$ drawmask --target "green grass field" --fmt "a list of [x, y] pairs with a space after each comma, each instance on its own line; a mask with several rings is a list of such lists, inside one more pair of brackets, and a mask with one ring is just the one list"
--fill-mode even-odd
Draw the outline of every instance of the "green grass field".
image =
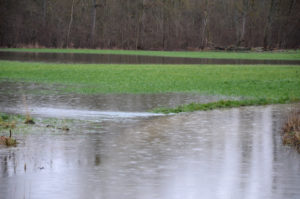
[[0, 61], [0, 80], [6, 80], [45, 83], [52, 84], [72, 85], [66, 91], [86, 94], [109, 93], [152, 93], [175, 92], [195, 92], [208, 95], [240, 96], [254, 98], [269, 98], [276, 99], [284, 97], [291, 98], [300, 98], [300, 66], [244, 65], [159, 65], [106, 65], [84, 64], [59, 64], [7, 61]]
[[203, 58], [226, 59], [246, 59], [269, 60], [300, 60], [300, 50], [293, 50], [282, 52], [233, 52], [211, 51], [153, 51], [131, 50], [109, 50], [87, 49], [52, 49], [42, 48], [38, 49], [36, 48], [32, 49], [26, 48], [0, 48], [0, 51], [21, 52], [33, 52], [56, 53], [75, 53], [98, 54], [109, 54], [132, 55], [156, 56], [175, 57], [198, 58]]

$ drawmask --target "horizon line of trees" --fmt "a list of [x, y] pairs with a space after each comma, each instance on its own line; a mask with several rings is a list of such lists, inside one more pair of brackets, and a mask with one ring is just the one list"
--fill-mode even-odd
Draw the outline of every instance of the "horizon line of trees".
[[219, 48], [232, 46], [241, 47], [264, 47], [264, 49], [281, 48], [300, 48], [300, 1], [294, 0], [0, 0], [0, 46], [13, 47], [37, 44], [44, 47], [63, 48], [69, 47], [76, 48], [109, 48], [132, 49], [161, 49], [165, 50]]

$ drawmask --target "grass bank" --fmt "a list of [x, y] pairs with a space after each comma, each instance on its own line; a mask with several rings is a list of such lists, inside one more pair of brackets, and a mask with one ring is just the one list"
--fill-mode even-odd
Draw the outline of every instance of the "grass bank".
[[153, 109], [152, 112], [157, 113], [163, 113], [167, 114], [172, 113], [189, 112], [198, 111], [206, 111], [216, 109], [226, 108], [230, 108], [246, 106], [258, 106], [272, 104], [283, 104], [296, 102], [300, 100], [300, 98], [294, 98], [292, 99], [287, 97], [283, 97], [283, 98], [276, 99], [266, 98], [248, 99], [240, 100], [222, 100], [215, 102], [208, 103], [202, 104], [196, 103], [192, 103], [185, 105], [181, 105], [175, 108], [165, 108], [165, 107]]
[[0, 81], [7, 81], [6, 80], [66, 85], [64, 92], [69, 92], [85, 94], [114, 93], [155, 93], [178, 92], [188, 92], [199, 93], [205, 95], [218, 95], [242, 97], [249, 101], [229, 101], [225, 102], [221, 101], [217, 104], [210, 104], [206, 106], [193, 104], [180, 107], [175, 110], [163, 110], [163, 112], [176, 112], [196, 110], [202, 110], [223, 107], [233, 107], [247, 105], [256, 105], [278, 103], [286, 103], [300, 99], [300, 66], [244, 65], [139, 65], [106, 65], [84, 64], [74, 64], [26, 63], [11, 61], [0, 61]]
[[21, 52], [32, 52], [55, 53], [75, 53], [98, 54], [108, 54], [131, 55], [155, 56], [174, 57], [197, 58], [225, 59], [244, 59], [265, 60], [300, 60], [300, 50], [292, 50], [280, 52], [233, 52], [211, 51], [154, 51], [132, 50], [111, 50], [89, 49], [62, 49], [32, 48], [0, 48], [0, 51]]

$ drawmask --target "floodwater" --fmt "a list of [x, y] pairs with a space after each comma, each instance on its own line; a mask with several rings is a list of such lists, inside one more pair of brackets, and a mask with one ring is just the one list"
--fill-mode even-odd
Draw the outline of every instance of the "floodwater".
[[[50, 111], [52, 109], [83, 110], [87, 110], [91, 112], [88, 113], [93, 113], [92, 111], [121, 112], [146, 112], [158, 107], [173, 107], [194, 102], [201, 103], [206, 103], [216, 101], [223, 99], [239, 99], [235, 97], [230, 98], [222, 96], [204, 96], [194, 93], [173, 93], [151, 94], [111, 94], [91, 95], [69, 94], [60, 94], [60, 89], [64, 88], [60, 85], [51, 85], [30, 83], [6, 81], [2, 81], [0, 84], [0, 111], [9, 112], [18, 112], [24, 109], [25, 105], [31, 108], [33, 111], [37, 109], [46, 108]], [[26, 96], [26, 99], [24, 103], [24, 96]]]
[[[113, 199], [117, 198], [128, 199], [176, 199], [187, 198], [238, 199], [242, 198], [263, 199], [300, 198], [300, 157], [297, 152], [281, 143], [280, 132], [283, 122], [293, 105], [276, 105], [256, 107], [249, 107], [168, 115], [153, 114], [145, 111], [159, 100], [162, 105], [173, 105], [191, 100], [216, 100], [195, 95], [174, 94], [162, 95], [161, 100], [158, 95], [149, 97], [125, 95], [118, 97], [123, 102], [117, 103], [110, 97], [100, 95], [91, 97], [92, 101], [80, 95], [45, 95], [43, 99], [38, 93], [26, 94], [26, 105], [36, 118], [36, 125], [28, 127], [31, 132], [21, 133], [15, 135], [19, 143], [16, 147], [0, 147], [0, 198], [68, 198], [75, 199], [88, 198]], [[22, 113], [24, 108], [24, 100], [22, 100], [22, 92], [11, 93], [0, 89], [0, 111]], [[42, 120], [48, 117], [63, 119], [74, 119], [66, 123], [71, 129], [67, 132], [54, 130], [53, 128], [46, 128]], [[7, 82], [1, 84], [0, 88], [6, 87], [14, 90], [22, 85]], [[44, 86], [24, 84], [22, 88], [42, 88]], [[149, 104], [143, 106], [144, 100]], [[155, 102], [151, 105], [152, 98]], [[139, 108], [135, 109], [136, 104]]]
[[0, 51], [0, 60], [26, 61], [46, 62], [67, 63], [74, 63], [107, 64], [285, 64], [300, 65], [300, 61], [294, 60], [255, 60], [233, 59], [211, 59], [189, 58], [168, 57], [148, 56], [122, 55], [104, 54], [95, 54], [63, 53], [41, 53], [19, 52], [6, 52]]

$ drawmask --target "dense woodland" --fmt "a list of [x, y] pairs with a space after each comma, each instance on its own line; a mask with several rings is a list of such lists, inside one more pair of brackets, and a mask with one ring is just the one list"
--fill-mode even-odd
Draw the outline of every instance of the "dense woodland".
[[167, 50], [190, 49], [225, 48], [230, 46], [245, 47], [262, 47], [266, 49], [279, 48], [300, 48], [300, 0], [294, 0], [0, 0], [0, 46], [13, 47], [18, 47], [32, 45], [59, 48], [109, 48], [132, 49], [163, 49]]

